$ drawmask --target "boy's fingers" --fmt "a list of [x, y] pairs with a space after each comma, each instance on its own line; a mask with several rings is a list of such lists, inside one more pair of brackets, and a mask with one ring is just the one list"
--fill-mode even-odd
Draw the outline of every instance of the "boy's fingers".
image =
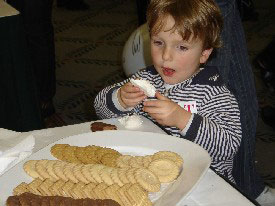
[[162, 100], [168, 100], [168, 98], [163, 95], [157, 91], [156, 90], [156, 94], [155, 95], [157, 99]]
[[149, 113], [152, 114], [159, 114], [160, 112], [159, 108], [155, 107], [148, 107], [144, 106], [143, 109], [144, 111]]

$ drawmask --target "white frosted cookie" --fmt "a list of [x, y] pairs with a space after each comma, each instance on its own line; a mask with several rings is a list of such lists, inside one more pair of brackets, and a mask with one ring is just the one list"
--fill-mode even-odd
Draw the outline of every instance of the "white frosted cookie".
[[149, 81], [141, 79], [130, 79], [130, 81], [133, 85], [138, 87], [144, 92], [146, 96], [150, 97], [154, 97], [155, 95], [156, 89], [152, 84], [151, 85]]

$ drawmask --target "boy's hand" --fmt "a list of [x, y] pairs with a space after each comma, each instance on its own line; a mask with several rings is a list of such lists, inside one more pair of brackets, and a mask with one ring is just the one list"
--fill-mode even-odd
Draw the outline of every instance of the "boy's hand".
[[172, 101], [168, 98], [162, 95], [158, 92], [156, 92], [156, 96], [157, 100], [153, 100], [144, 102], [144, 106], [143, 111], [148, 112], [151, 117], [155, 119], [158, 123], [164, 126], [176, 127], [180, 129], [181, 130], [183, 130], [188, 122], [191, 116], [191, 113], [185, 110], [176, 103]]
[[142, 102], [146, 97], [146, 96], [143, 91], [142, 91], [137, 87], [133, 85], [129, 82], [128, 82], [119, 89], [118, 94], [117, 96], [120, 104], [126, 109], [130, 107], [133, 107]]

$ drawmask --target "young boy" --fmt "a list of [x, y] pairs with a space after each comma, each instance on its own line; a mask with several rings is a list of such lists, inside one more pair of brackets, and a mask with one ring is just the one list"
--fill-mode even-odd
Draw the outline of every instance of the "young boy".
[[241, 129], [239, 108], [236, 99], [225, 86], [215, 67], [200, 67], [206, 62], [213, 50], [221, 45], [220, 38], [220, 33], [222, 26], [222, 19], [220, 11], [216, 4], [211, 0], [151, 0], [147, 12], [147, 18], [151, 39], [151, 53], [153, 65], [134, 74], [131, 78], [138, 78], [148, 80], [157, 90], [155, 98], [144, 101], [147, 97], [139, 88], [132, 85], [128, 79], [124, 81], [105, 88], [97, 96], [95, 100], [95, 107], [97, 114], [100, 118], [112, 118], [131, 113], [135, 113], [148, 118], [160, 126], [169, 134], [190, 140], [206, 149], [212, 158], [211, 166], [215, 172], [234, 182], [232, 174], [233, 160], [234, 156], [238, 150], [241, 140]]

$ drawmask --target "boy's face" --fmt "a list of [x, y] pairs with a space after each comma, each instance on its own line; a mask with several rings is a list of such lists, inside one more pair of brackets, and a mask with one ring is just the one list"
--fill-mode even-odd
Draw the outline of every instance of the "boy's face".
[[165, 83], [170, 84], [174, 84], [179, 83], [191, 77], [195, 73], [197, 72], [201, 63], [205, 63], [212, 51], [212, 49], [203, 50], [203, 45], [201, 40], [191, 41], [183, 41], [182, 36], [178, 33], [169, 30], [174, 26], [174, 19], [169, 15], [164, 22], [166, 22], [161, 31], [157, 34], [151, 36], [151, 54], [153, 63], [157, 71], [163, 79]]

